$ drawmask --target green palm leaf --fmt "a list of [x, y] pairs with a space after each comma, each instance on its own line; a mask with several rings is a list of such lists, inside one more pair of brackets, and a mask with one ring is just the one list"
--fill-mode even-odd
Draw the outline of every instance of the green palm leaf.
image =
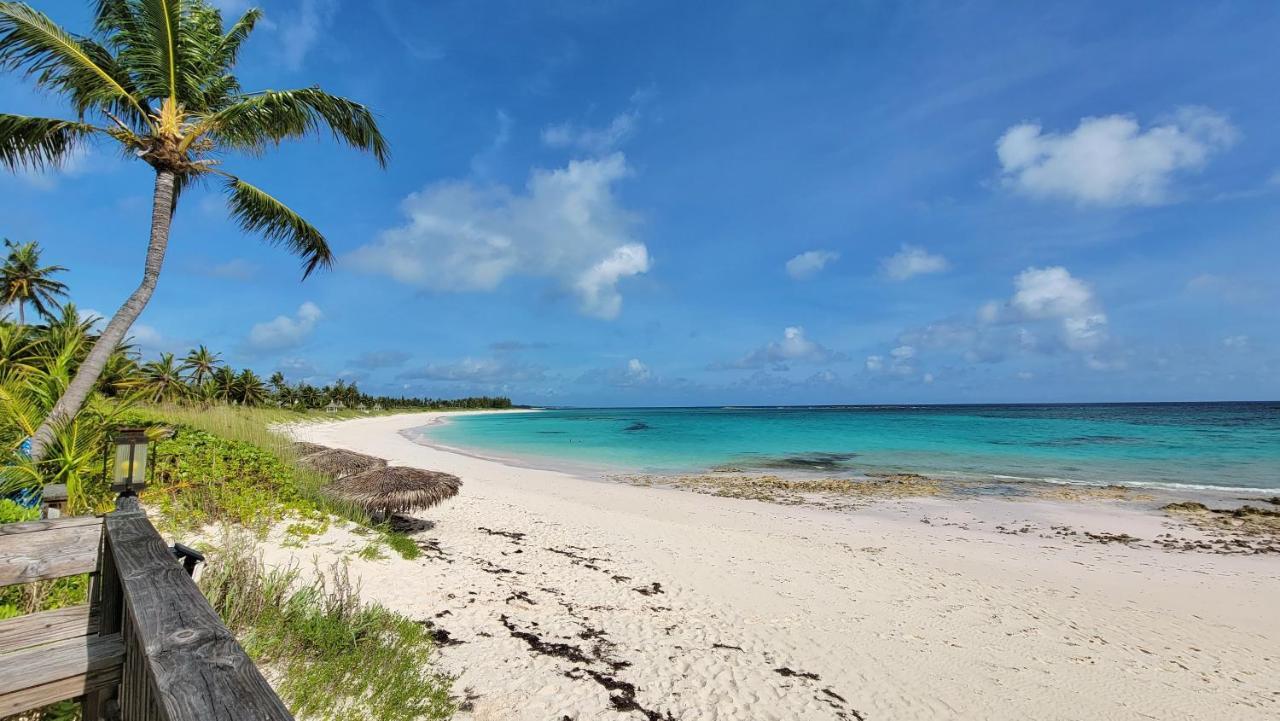
[[389, 152], [387, 144], [378, 129], [373, 115], [364, 105], [332, 95], [314, 87], [293, 90], [267, 91], [241, 99], [233, 105], [207, 117], [200, 127], [221, 144], [250, 152], [261, 152], [265, 143], [309, 136], [319, 131], [322, 125], [328, 127], [336, 138], [355, 148], [371, 152], [380, 164], [385, 166]]
[[308, 276], [318, 267], [330, 267], [333, 260], [331, 250], [322, 234], [294, 211], [266, 192], [238, 178], [230, 177], [227, 183], [230, 209], [238, 224], [246, 231], [260, 233], [271, 242], [282, 245], [303, 259], [304, 268], [303, 279]]
[[140, 127], [149, 124], [149, 113], [142, 99], [131, 91], [132, 83], [100, 45], [72, 36], [43, 14], [23, 3], [13, 2], [0, 2], [0, 68], [26, 69], [27, 73], [36, 77], [37, 83], [57, 92], [70, 95], [78, 111], [95, 106], [107, 108], [128, 116]]
[[51, 166], [57, 166], [88, 136], [98, 131], [95, 127], [83, 123], [54, 119], [0, 113], [0, 163], [12, 170], [27, 168], [39, 171]]

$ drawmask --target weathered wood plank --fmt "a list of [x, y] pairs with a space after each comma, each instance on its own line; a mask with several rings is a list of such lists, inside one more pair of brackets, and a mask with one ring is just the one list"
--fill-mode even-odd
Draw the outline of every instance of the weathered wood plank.
[[[6, 705], [9, 696], [34, 688], [112, 668], [119, 669], [123, 663], [124, 649], [120, 635], [96, 636], [78, 637], [13, 651], [0, 655], [0, 706]], [[72, 698], [76, 694], [52, 701]]]
[[131, 708], [131, 695], [149, 695], [166, 721], [192, 721], [214, 719], [229, 721], [292, 721], [292, 716], [185, 572], [145, 516], [138, 513], [112, 513], [106, 517], [107, 544], [124, 593], [127, 634], [135, 635], [144, 652], [149, 678], [145, 689], [133, 689], [127, 681], [122, 688], [121, 707]]
[[85, 674], [57, 680], [52, 682], [26, 688], [0, 696], [0, 717], [5, 717], [45, 706], [59, 701], [71, 699], [119, 684], [121, 676], [121, 666], [116, 665], [91, 671]]
[[8, 535], [17, 535], [34, 532], [82, 526], [101, 526], [103, 522], [102, 517], [92, 516], [70, 516], [51, 519], [45, 519], [4, 524], [0, 524], [0, 537]]
[[97, 633], [97, 618], [91, 615], [89, 604], [69, 607], [26, 615], [0, 621], [0, 653]]
[[102, 526], [101, 519], [79, 517], [0, 525], [0, 586], [11, 585], [92, 572], [96, 569], [98, 550]]

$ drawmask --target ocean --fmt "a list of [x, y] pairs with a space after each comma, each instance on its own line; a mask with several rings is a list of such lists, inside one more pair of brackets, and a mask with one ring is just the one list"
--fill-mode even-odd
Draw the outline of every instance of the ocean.
[[551, 409], [528, 413], [461, 416], [416, 431], [422, 440], [484, 456], [520, 460], [552, 467], [586, 467], [612, 472], [676, 474], [728, 468], [747, 471], [845, 475], [878, 472], [907, 472], [998, 484], [1023, 481], [1097, 485], [1115, 484], [1174, 489], [1280, 491], [1280, 402], [1125, 404], [659, 408], [589, 408]]

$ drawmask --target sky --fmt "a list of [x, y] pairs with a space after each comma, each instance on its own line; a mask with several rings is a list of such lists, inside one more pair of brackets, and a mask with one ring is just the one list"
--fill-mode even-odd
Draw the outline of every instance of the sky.
[[[147, 356], [208, 344], [232, 364], [320, 384], [342, 377], [369, 392], [441, 397], [499, 393], [535, 405], [654, 405], [1272, 400], [1280, 397], [1280, 98], [1274, 81], [1280, 52], [1280, 4], [1269, 2], [795, 2], [262, 0], [266, 16], [241, 56], [239, 74], [246, 89], [319, 86], [371, 106], [392, 148], [388, 168], [325, 137], [289, 143], [261, 158], [229, 158], [225, 166], [284, 200], [324, 232], [339, 261], [303, 282], [299, 260], [236, 229], [216, 188], [191, 190], [180, 202], [160, 286], [132, 336]], [[84, 311], [111, 314], [139, 281], [149, 225], [151, 169], [104, 146], [89, 148], [49, 175], [0, 173], [0, 236], [40, 242]], [[66, 109], [12, 73], [0, 75], [0, 111], [66, 117]], [[90, 2], [34, 3], [70, 30], [88, 30]], [[250, 6], [241, 0], [218, 0], [228, 18]]]

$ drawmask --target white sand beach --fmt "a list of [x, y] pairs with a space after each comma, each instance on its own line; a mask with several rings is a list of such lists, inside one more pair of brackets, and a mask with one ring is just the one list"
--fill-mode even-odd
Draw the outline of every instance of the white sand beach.
[[459, 718], [484, 720], [715, 719], [1280, 719], [1280, 555], [1214, 555], [1096, 542], [1054, 532], [1053, 526], [1150, 538], [1169, 530], [1160, 516], [1100, 502], [919, 499], [883, 501], [856, 512], [837, 512], [597, 481], [553, 471], [526, 469], [412, 443], [398, 432], [428, 422], [421, 413], [295, 427], [297, 439], [378, 455], [398, 464], [448, 471], [465, 480], [458, 498], [418, 515], [428, 526], [414, 536], [427, 551], [420, 559], [362, 560], [353, 553], [365, 540], [337, 526], [300, 549], [268, 544], [269, 563], [324, 564], [347, 552], [364, 596], [436, 626], [442, 663], [468, 701]]

